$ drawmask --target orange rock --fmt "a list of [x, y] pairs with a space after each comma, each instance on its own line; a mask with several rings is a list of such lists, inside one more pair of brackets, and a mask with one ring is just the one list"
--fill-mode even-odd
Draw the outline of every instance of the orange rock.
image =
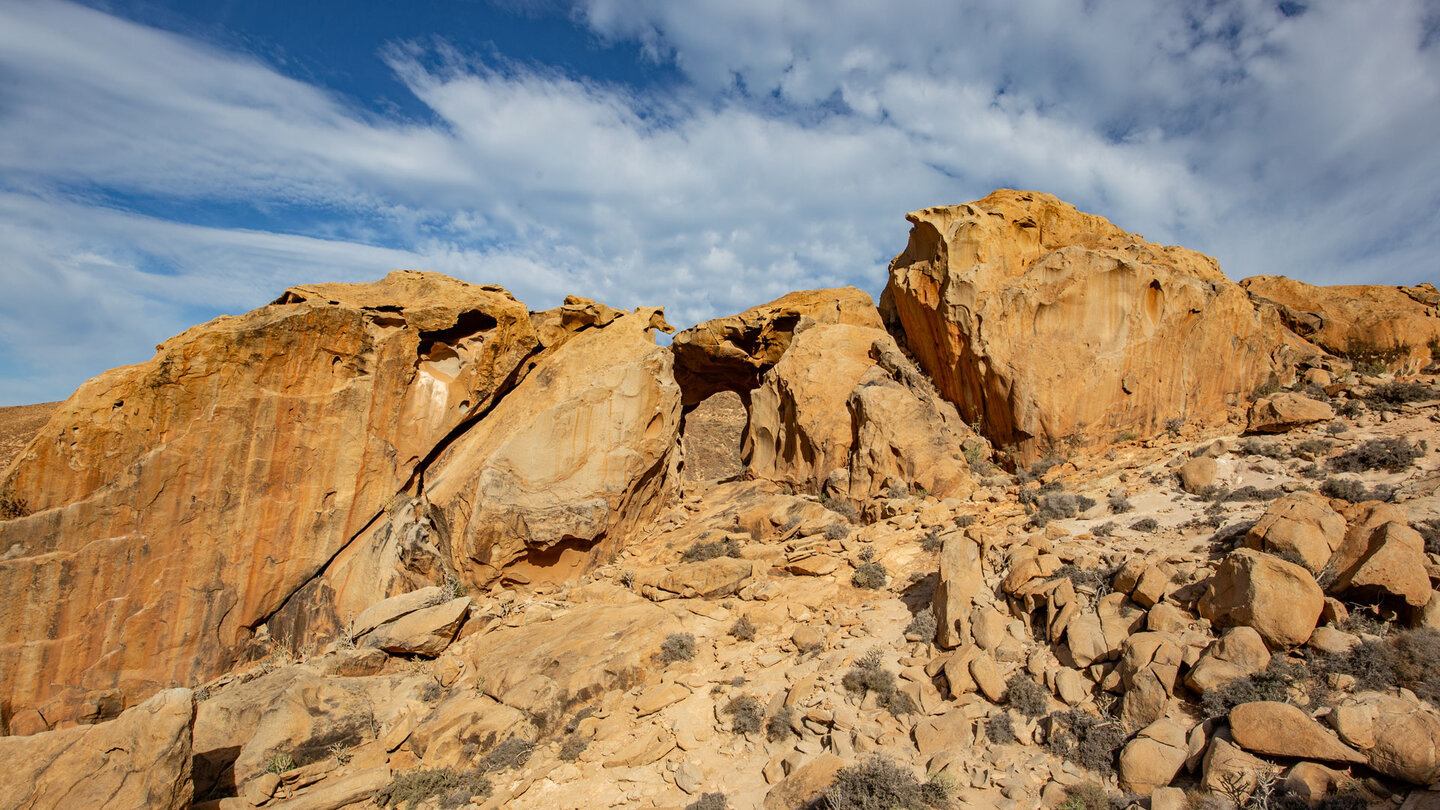
[[1316, 286], [1279, 276], [1256, 276], [1238, 282], [1263, 306], [1273, 307], [1295, 333], [1334, 354], [1360, 359], [1377, 360], [1396, 372], [1413, 373], [1438, 360], [1434, 347], [1440, 340], [1440, 293], [1429, 283], [1413, 287], [1370, 285]]
[[323, 284], [292, 288], [273, 304], [242, 316], [218, 318], [164, 342], [148, 363], [112, 370], [82, 385], [5, 472], [0, 484], [28, 500], [32, 515], [0, 524], [0, 547], [23, 550], [0, 564], [0, 695], [17, 710], [43, 704], [50, 723], [76, 716], [87, 693], [119, 688], [128, 706], [164, 686], [205, 681], [236, 661], [256, 627], [377, 516], [441, 439], [468, 417], [486, 411], [537, 343], [525, 307], [499, 288], [474, 286], [437, 274], [402, 271], [370, 284]]
[[982, 432], [999, 446], [1011, 446], [1021, 462], [1033, 459], [1057, 443], [1084, 446], [1107, 442], [1126, 432], [1153, 432], [1171, 417], [1193, 422], [1215, 421], [1273, 373], [1288, 374], [1290, 347], [1276, 313], [1258, 313], [1243, 290], [1224, 276], [1214, 259], [1184, 248], [1158, 246], [1044, 193], [1002, 190], [971, 204], [924, 209], [907, 215], [912, 227], [908, 248], [893, 260], [881, 308], [886, 319], [901, 326], [916, 357], [968, 423], [982, 422]]

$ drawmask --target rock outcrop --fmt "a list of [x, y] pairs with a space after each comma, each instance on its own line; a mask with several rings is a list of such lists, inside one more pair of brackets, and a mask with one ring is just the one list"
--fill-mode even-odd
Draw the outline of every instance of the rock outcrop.
[[181, 810], [191, 806], [193, 787], [191, 780], [192, 725], [195, 719], [195, 704], [190, 689], [173, 689], [159, 693], [111, 721], [95, 725], [56, 730], [25, 737], [0, 737], [0, 762], [5, 763], [6, 777], [0, 781], [0, 807], [38, 810], [88, 807], [121, 810]]
[[525, 307], [499, 288], [470, 285], [437, 274], [400, 271], [372, 284], [321, 284], [292, 288], [273, 304], [242, 316], [218, 318], [162, 343], [152, 361], [108, 372], [84, 384], [4, 473], [0, 486], [26, 499], [32, 514], [0, 524], [0, 547], [19, 550], [0, 564], [0, 699], [16, 707], [38, 707], [48, 724], [74, 717], [85, 694], [114, 689], [129, 703], [168, 685], [198, 683], [236, 662], [255, 629], [379, 515], [434, 447], [456, 427], [488, 409], [507, 388], [537, 341]]
[[1440, 292], [1430, 283], [1412, 287], [1372, 285], [1317, 286], [1279, 276], [1255, 276], [1238, 282], [1262, 307], [1274, 309], [1294, 333], [1333, 354], [1359, 361], [1373, 362], [1399, 372], [1413, 373], [1440, 360], [1436, 350], [1440, 343]]
[[1079, 448], [1130, 433], [1153, 433], [1168, 419], [1209, 422], [1276, 373], [1284, 377], [1286, 346], [1278, 316], [1256, 312], [1244, 291], [1225, 277], [1213, 259], [1185, 248], [1157, 246], [1044, 193], [1002, 190], [974, 203], [921, 210], [906, 216], [912, 224], [909, 246], [893, 260], [881, 308], [893, 328], [903, 329], [910, 349], [947, 398], [997, 446], [1013, 446], [1019, 460], [1029, 461], [1062, 442]]

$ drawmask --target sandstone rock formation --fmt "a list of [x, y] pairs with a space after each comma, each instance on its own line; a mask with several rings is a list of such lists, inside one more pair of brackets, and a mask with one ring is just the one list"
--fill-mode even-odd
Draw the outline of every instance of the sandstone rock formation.
[[1230, 553], [1216, 572], [1214, 580], [1199, 604], [1200, 614], [1219, 627], [1240, 626], [1252, 627], [1273, 647], [1287, 647], [1302, 644], [1309, 638], [1319, 618], [1323, 604], [1323, 594], [1311, 575], [1302, 567], [1247, 548]]
[[148, 363], [113, 370], [81, 386], [0, 478], [0, 486], [27, 499], [32, 515], [0, 524], [0, 547], [21, 549], [0, 563], [0, 701], [40, 707], [48, 723], [74, 717], [85, 693], [118, 688], [129, 703], [167, 685], [197, 683], [235, 663], [255, 629], [377, 517], [435, 446], [454, 428], [491, 407], [537, 342], [524, 306], [499, 288], [471, 286], [437, 274], [402, 271], [371, 284], [294, 287], [269, 307], [200, 325], [164, 343]]
[[1240, 285], [1263, 307], [1272, 308], [1280, 314], [1288, 328], [1303, 338], [1333, 354], [1386, 366], [1393, 370], [1412, 373], [1440, 360], [1440, 292], [1430, 283], [1409, 287], [1372, 285], [1316, 286], [1279, 276], [1257, 276], [1241, 280]]
[[6, 776], [0, 783], [0, 808], [56, 808], [102, 807], [120, 810], [181, 809], [190, 807], [193, 791], [191, 779], [191, 727], [195, 718], [195, 704], [189, 689], [174, 689], [160, 692], [142, 704], [122, 713], [117, 719], [102, 724], [51, 731], [27, 737], [0, 737], [0, 762], [5, 762]]
[[1183, 248], [1156, 246], [1044, 193], [1004, 190], [972, 203], [912, 212], [910, 244], [893, 262], [881, 307], [944, 395], [997, 446], [1013, 446], [1020, 461], [1032, 460], [1062, 442], [1081, 447], [1129, 433], [1153, 434], [1167, 419], [1208, 422], [1274, 374], [1284, 377], [1288, 352], [1277, 315], [1257, 313], [1243, 290], [1228, 280], [1213, 259]]

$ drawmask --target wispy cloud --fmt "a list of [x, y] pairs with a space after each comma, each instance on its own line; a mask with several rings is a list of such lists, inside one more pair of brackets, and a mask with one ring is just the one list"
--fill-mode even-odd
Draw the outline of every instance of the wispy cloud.
[[744, 307], [795, 288], [850, 283], [879, 292], [885, 261], [905, 244], [905, 210], [979, 197], [998, 185], [1043, 188], [1154, 238], [1215, 253], [1232, 277], [1271, 271], [1317, 280], [1412, 281], [1435, 277], [1440, 151], [1427, 137], [1440, 129], [1440, 56], [1421, 45], [1419, 4], [1402, 0], [1326, 5], [1289, 17], [1271, 3], [1212, 3], [1204, 17], [1187, 16], [1183, 4], [1023, 2], [977, 6], [935, 2], [892, 6], [735, 1], [707, 4], [588, 0], [572, 16], [604, 38], [643, 40], [652, 59], [674, 62], [687, 81], [663, 94], [431, 46], [397, 42], [378, 55], [432, 114], [425, 122], [386, 116], [283, 74], [263, 62], [65, 2], [0, 4], [0, 237], [7, 250], [0, 327], [0, 405], [62, 397], [87, 375], [148, 357], [150, 346], [198, 319], [257, 306], [297, 281], [370, 279], [404, 265], [505, 285], [536, 308], [577, 292], [624, 306], [663, 304], [677, 326]]

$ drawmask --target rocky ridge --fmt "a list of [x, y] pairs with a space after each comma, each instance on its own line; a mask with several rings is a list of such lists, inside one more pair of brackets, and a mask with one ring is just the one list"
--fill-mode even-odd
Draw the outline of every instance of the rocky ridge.
[[[885, 784], [913, 806], [1086, 806], [1104, 793], [1153, 808], [1208, 802], [1433, 802], [1440, 773], [1440, 639], [1437, 405], [1433, 348], [1415, 348], [1437, 318], [1425, 287], [1404, 290], [1414, 307], [1386, 309], [1408, 350], [1306, 340], [1388, 294], [1328, 287], [1321, 303], [1226, 278], [1207, 256], [1158, 246], [1036, 192], [999, 192], [973, 204], [917, 212], [880, 309], [854, 288], [797, 293], [654, 343], [660, 310], [625, 312], [575, 297], [556, 310], [532, 313], [502, 290], [404, 270], [371, 285], [302, 285], [252, 314], [205, 323], [163, 344], [152, 362], [106, 373], [80, 388], [2, 474], [0, 705], [7, 759], [32, 763], [31, 791], [0, 797], [0, 806], [57, 806], [93, 794], [112, 806], [338, 808], [372, 802], [495, 807], [837, 807]], [[690, 466], [701, 434], [730, 462]]]

